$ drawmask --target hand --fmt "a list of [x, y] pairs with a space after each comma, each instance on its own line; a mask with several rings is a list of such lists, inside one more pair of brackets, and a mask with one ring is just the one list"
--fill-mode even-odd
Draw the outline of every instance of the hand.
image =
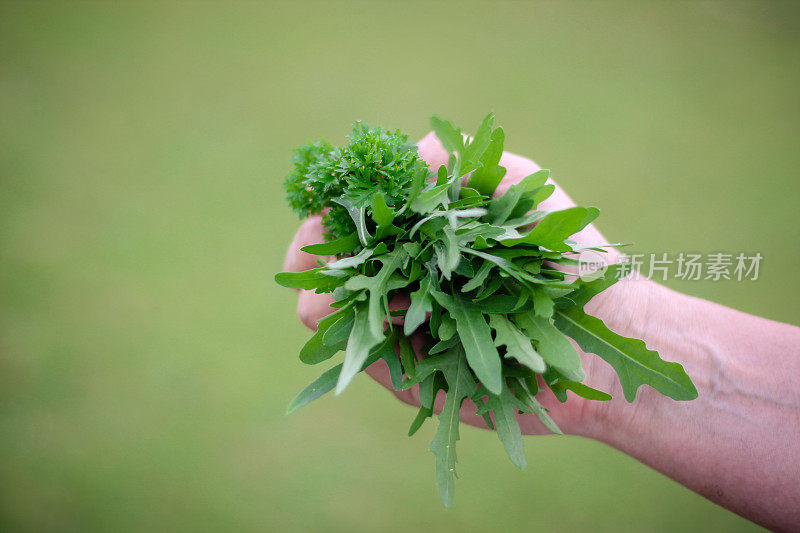
[[[571, 394], [568, 402], [561, 404], [546, 387], [542, 387], [542, 392], [536, 397], [546, 408], [550, 409], [552, 417], [566, 433], [586, 434], [587, 429], [597, 421], [602, 410], [601, 402], [589, 401]], [[299, 250], [306, 245], [323, 242], [321, 216], [312, 216], [302, 224], [288, 250], [284, 265], [284, 271], [300, 271], [316, 267], [319, 256], [308, 254]], [[330, 304], [334, 301], [330, 294], [317, 294], [310, 290], [301, 290], [298, 303], [298, 315], [302, 322], [314, 331], [320, 319], [333, 311]], [[593, 355], [586, 355], [578, 348], [583, 358], [583, 366], [588, 377], [587, 384], [616, 396], [622, 396], [616, 376], [610, 366]], [[496, 195], [503, 195], [511, 186], [541, 168], [529, 159], [505, 152], [499, 163], [507, 169], [506, 176], [497, 188]], [[588, 311], [608, 321], [617, 322], [624, 319], [622, 310], [631, 309], [626, 305], [621, 305], [623, 291], [611, 288], [589, 305]], [[418, 387], [403, 391], [393, 391], [390, 382], [388, 368], [383, 360], [379, 360], [366, 370], [369, 375], [393, 392], [400, 400], [419, 407]], [[448, 154], [434, 134], [430, 133], [418, 143], [419, 153], [434, 171], [447, 162]], [[539, 208], [546, 210], [560, 210], [576, 205], [557, 184], [552, 196], [540, 204]], [[608, 243], [593, 225], [589, 225], [571, 238], [580, 244], [600, 245]], [[540, 434], [549, 433], [534, 414], [519, 414], [518, 418], [522, 431], [527, 434]], [[480, 427], [487, 427], [482, 418], [475, 414], [476, 406], [468, 398], [462, 406], [461, 417], [464, 422]], [[409, 303], [407, 297], [397, 297], [390, 304], [390, 309], [406, 309]], [[422, 335], [414, 334], [411, 340], [418, 357], [424, 344]], [[608, 251], [608, 263], [619, 262], [620, 254], [613, 248]], [[444, 397], [441, 393], [435, 405], [437, 412], [443, 407]]]
[[[800, 531], [800, 484], [800, 455], [795, 444], [800, 436], [800, 396], [796, 382], [800, 372], [800, 328], [759, 318], [706, 301], [682, 295], [650, 281], [625, 279], [592, 299], [585, 311], [603, 320], [611, 330], [629, 337], [641, 338], [664, 359], [682, 364], [697, 386], [700, 397], [690, 402], [677, 402], [646, 386], [639, 389], [635, 403], [626, 403], [617, 378], [610, 366], [594, 355], [582, 353], [587, 385], [610, 393], [615, 398], [607, 402], [588, 401], [571, 394], [565, 405], [558, 402], [546, 387], [537, 397], [565, 433], [579, 434], [600, 440], [656, 469], [711, 500], [773, 530]], [[298, 271], [315, 267], [317, 257], [299, 251], [302, 246], [323, 241], [320, 217], [312, 217], [302, 225], [288, 251], [284, 269]], [[299, 318], [313, 330], [320, 318], [332, 312], [330, 295], [301, 291], [298, 307]], [[505, 152], [501, 160], [508, 173], [496, 193], [503, 194], [509, 186], [540, 168], [531, 160]], [[419, 153], [434, 170], [447, 161], [447, 153], [432, 133], [419, 142]], [[539, 206], [544, 210], [565, 209], [575, 204], [557, 185], [554, 194]], [[591, 224], [572, 238], [583, 245], [608, 243]], [[533, 435], [547, 432], [534, 415], [517, 415], [522, 432]], [[483, 420], [475, 414], [475, 405], [466, 399], [460, 413], [463, 422], [485, 428]], [[367, 369], [368, 374], [391, 390], [387, 369], [382, 359]], [[417, 389], [394, 393], [406, 403], [420, 405]], [[411, 339], [419, 358], [423, 338], [416, 336]], [[610, 263], [618, 261], [621, 255], [612, 248], [607, 256]], [[398, 297], [389, 307], [404, 308], [409, 303]], [[440, 395], [435, 406], [441, 411], [444, 398]]]

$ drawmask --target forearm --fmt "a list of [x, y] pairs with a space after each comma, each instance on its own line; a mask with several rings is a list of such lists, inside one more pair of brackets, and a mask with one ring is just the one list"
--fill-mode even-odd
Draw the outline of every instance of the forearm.
[[721, 505], [767, 527], [775, 529], [796, 529], [800, 527], [800, 373], [800, 328], [752, 316], [709, 302], [678, 294], [649, 281], [628, 281], [625, 287], [615, 287], [618, 297], [623, 290], [634, 294], [633, 300], [621, 298], [627, 309], [610, 313], [606, 301], [599, 304], [601, 314], [606, 310], [609, 327], [627, 336], [642, 338], [665, 359], [681, 363], [694, 381], [700, 396], [691, 402], [676, 402], [644, 386], [633, 405], [621, 399], [609, 401], [598, 413], [598, 423], [587, 429], [587, 435], [612, 445]]

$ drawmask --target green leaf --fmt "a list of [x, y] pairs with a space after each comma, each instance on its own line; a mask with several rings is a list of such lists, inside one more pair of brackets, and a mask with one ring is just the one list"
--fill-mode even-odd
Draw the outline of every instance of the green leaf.
[[619, 281], [619, 270], [627, 265], [623, 263], [617, 263], [608, 267], [602, 277], [588, 282], [585, 282], [579, 278], [573, 283], [576, 287], [575, 291], [557, 299], [556, 304], [560, 307], [574, 307], [582, 308], [598, 294], [604, 291]]
[[484, 282], [488, 276], [491, 269], [492, 269], [493, 265], [490, 261], [484, 261], [481, 267], [478, 271], [475, 276], [470, 279], [461, 289], [462, 292], [468, 292], [473, 290], [481, 286]]
[[299, 272], [281, 272], [275, 275], [275, 281], [282, 286], [290, 288], [307, 289], [316, 289], [320, 292], [329, 292], [338, 286], [344, 283], [344, 278], [338, 276], [336, 272], [332, 272], [326, 267], [320, 267]]
[[473, 299], [473, 304], [487, 299], [490, 297], [498, 290], [502, 287], [504, 283], [504, 279], [502, 275], [500, 275], [491, 277], [484, 288], [480, 291], [475, 299]]
[[570, 390], [580, 397], [591, 400], [598, 401], [607, 401], [612, 399], [612, 396], [602, 391], [593, 388], [581, 383], [569, 380], [559, 379], [549, 385], [550, 387], [557, 396], [559, 391], [563, 391], [563, 401], [560, 396], [559, 398], [562, 402], [566, 400], [566, 391]]
[[429, 409], [425, 406], [421, 406], [417, 412], [417, 416], [411, 421], [411, 425], [408, 429], [408, 436], [413, 437], [416, 432], [421, 428], [425, 421], [433, 415], [433, 409]]
[[460, 339], [457, 335], [453, 335], [446, 340], [442, 340], [437, 343], [429, 349], [428, 354], [432, 355], [446, 351], [446, 350], [458, 345], [460, 343]]
[[446, 150], [451, 153], [459, 152], [463, 150], [463, 138], [460, 129], [455, 128], [452, 123], [435, 116], [431, 117], [431, 125], [438, 138]]
[[439, 425], [429, 448], [435, 455], [436, 476], [440, 498], [445, 507], [451, 507], [453, 502], [456, 460], [456, 443], [459, 438], [459, 419], [460, 409], [464, 399], [472, 394], [476, 388], [474, 380], [468, 369], [463, 350], [453, 350], [447, 354], [439, 368], [443, 373], [447, 382], [448, 388], [446, 399], [442, 412], [439, 416]]
[[343, 270], [344, 269], [357, 267], [362, 264], [374, 254], [375, 250], [370, 248], [365, 248], [355, 256], [345, 257], [327, 265], [329, 269]]
[[347, 308], [348, 313], [343, 313], [339, 318], [324, 331], [323, 338], [323, 343], [327, 346], [338, 346], [346, 342], [348, 339], [354, 323], [354, 314], [351, 308]]
[[502, 179], [506, 173], [506, 169], [498, 164], [503, 153], [504, 137], [504, 133], [503, 129], [498, 127], [491, 133], [491, 142], [481, 158], [482, 166], [472, 173], [468, 182], [468, 186], [475, 189], [482, 194], [486, 196], [492, 196]]
[[518, 305], [519, 301], [519, 297], [508, 294], [493, 294], [480, 301], [473, 301], [473, 304], [485, 314], [493, 313], [498, 314], [502, 314], [517, 313], [525, 311], [529, 311], [533, 309], [533, 305], [529, 302], [520, 307]]
[[406, 256], [401, 246], [377, 259], [383, 266], [375, 276], [360, 275], [352, 277], [345, 283], [345, 288], [352, 290], [366, 289], [369, 293], [369, 325], [373, 338], [382, 335], [383, 325], [386, 310], [381, 307], [388, 291], [387, 284], [395, 270], [401, 267]]
[[416, 357], [408, 337], [402, 335], [399, 340], [400, 354], [400, 361], [407, 377], [411, 379], [415, 378], [417, 362]]
[[445, 341], [451, 338], [456, 334], [457, 330], [457, 325], [453, 317], [447, 314], [443, 314], [441, 318], [441, 323], [437, 333], [439, 338], [443, 341]]
[[359, 372], [371, 349], [385, 339], [382, 333], [376, 334], [370, 326], [369, 313], [364, 304], [359, 304], [354, 308], [355, 312], [354, 324], [348, 340], [342, 370], [336, 386], [336, 395], [340, 394], [347, 386], [355, 375]]
[[352, 316], [352, 310], [348, 305], [322, 318], [318, 323], [317, 331], [314, 334], [306, 343], [300, 351], [299, 358], [303, 363], [312, 365], [325, 361], [341, 350], [346, 346], [341, 342], [337, 343], [325, 344], [324, 339], [326, 334], [331, 327], [342, 319]]
[[324, 256], [331, 255], [339, 255], [353, 250], [359, 243], [357, 232], [328, 242], [323, 243], [308, 245], [301, 248], [301, 251], [311, 254]]
[[434, 356], [429, 356], [421, 360], [416, 361], [415, 365], [414, 375], [403, 381], [401, 389], [406, 390], [411, 388], [415, 385], [421, 383], [423, 380], [432, 375], [438, 370], [449, 364], [452, 360], [455, 346], [450, 348], [446, 353]]
[[545, 318], [550, 318], [553, 316], [554, 308], [554, 301], [546, 292], [545, 288], [538, 286], [534, 288], [533, 293], [534, 311], [535, 315]]
[[492, 338], [490, 329], [482, 312], [469, 301], [459, 296], [450, 296], [438, 291], [432, 291], [434, 298], [451, 313], [457, 322], [458, 330], [470, 366], [484, 386], [493, 393], [499, 394], [501, 390], [501, 360]]
[[290, 403], [287, 409], [287, 414], [290, 414], [301, 407], [322, 396], [333, 389], [339, 376], [342, 364], [339, 364], [325, 372], [318, 378], [299, 393]]
[[413, 436], [421, 427], [426, 419], [432, 416], [433, 410], [428, 408], [421, 405], [416, 416], [409, 428], [408, 433], [409, 437]]
[[398, 213], [398, 215], [403, 213], [410, 208], [427, 182], [430, 172], [426, 169], [419, 169], [413, 176], [412, 184], [405, 203]]
[[462, 153], [462, 160], [460, 166], [460, 174], [463, 175], [473, 171], [482, 165], [481, 160], [484, 154], [491, 142], [491, 137], [494, 120], [494, 113], [489, 113], [483, 120], [479, 126], [475, 134], [466, 145]]
[[511, 392], [505, 384], [500, 395], [489, 394], [483, 409], [491, 409], [494, 413], [494, 421], [497, 433], [512, 463], [522, 470], [528, 465], [524, 453], [524, 445], [520, 428], [514, 411], [520, 402]]
[[528, 336], [537, 342], [537, 351], [548, 364], [556, 368], [565, 376], [575, 381], [582, 381], [585, 377], [581, 365], [580, 355], [566, 336], [548, 319], [523, 313], [514, 315], [515, 320]]
[[356, 207], [350, 200], [343, 198], [336, 198], [331, 200], [341, 205], [347, 210], [347, 211], [356, 226], [357, 234], [362, 245], [366, 246], [370, 237], [366, 227], [365, 212], [365, 207]]
[[432, 312], [432, 298], [430, 293], [431, 283], [431, 274], [426, 274], [419, 283], [419, 289], [410, 294], [411, 303], [404, 318], [404, 334], [409, 335], [415, 331], [425, 320], [426, 314]]
[[488, 216], [494, 225], [501, 225], [508, 219], [525, 193], [536, 189], [543, 186], [546, 181], [549, 177], [549, 170], [543, 169], [523, 178], [520, 182], [511, 186], [504, 195], [494, 199], [489, 203], [488, 210]]
[[446, 183], [442, 185], [435, 186], [420, 193], [411, 205], [411, 210], [421, 214], [426, 214], [432, 212], [440, 205], [446, 205], [448, 200], [447, 195], [449, 184]]
[[434, 375], [428, 375], [419, 385], [420, 408], [416, 417], [409, 428], [408, 437], [413, 436], [423, 424], [425, 420], [433, 415], [433, 406], [437, 390], [436, 385], [436, 380]]
[[[450, 279], [452, 273], [458, 266], [461, 257], [456, 236], [452, 228], [448, 226], [443, 229], [445, 239], [442, 241], [444, 245], [444, 250], [440, 263], [440, 269], [447, 279]], [[435, 245], [434, 249], [438, 248]]]
[[583, 229], [592, 222], [599, 216], [600, 212], [599, 208], [593, 207], [587, 207], [587, 212], [584, 218], [578, 226], [578, 231]]
[[385, 349], [381, 350], [381, 357], [386, 363], [388, 367], [392, 386], [394, 390], [400, 390], [403, 378], [403, 369], [399, 359], [394, 351], [393, 341], [392, 344]]
[[656, 351], [649, 350], [642, 340], [623, 337], [609, 330], [600, 319], [586, 314], [582, 309], [574, 307], [555, 311], [556, 326], [576, 341], [585, 352], [594, 353], [609, 363], [618, 374], [627, 401], [632, 403], [641, 384], [649, 385], [663, 394], [677, 400], [690, 400], [696, 398], [698, 394], [694, 384], [679, 363], [663, 361]]
[[[538, 386], [534, 388], [533, 394], [520, 380], [511, 380], [515, 382], [514, 391], [515, 397], [521, 401], [527, 408], [526, 410], [520, 409], [521, 411], [535, 414], [547, 429], [556, 434], [563, 435], [562, 431], [549, 415], [547, 411], [536, 399], [534, 395], [538, 390]], [[532, 382], [535, 387], [535, 377], [534, 377]], [[526, 379], [525, 382], [531, 382]]]
[[517, 239], [508, 239], [501, 241], [504, 246], [513, 246], [521, 243], [537, 245], [555, 251], [568, 251], [572, 249], [563, 241], [584, 227], [599, 211], [595, 208], [575, 207], [549, 213], [526, 235]]
[[503, 345], [507, 347], [507, 357], [512, 357], [525, 366], [538, 373], [544, 372], [546, 368], [546, 364], [543, 358], [535, 351], [529, 338], [523, 333], [510, 321], [505, 316], [498, 314], [489, 314], [489, 324], [496, 332], [495, 346], [499, 347]]
[[[290, 414], [301, 407], [322, 396], [334, 388], [339, 377], [343, 365], [340, 363], [325, 372], [318, 378], [299, 393], [292, 401], [287, 409], [287, 415]], [[360, 369], [362, 371], [381, 358], [386, 358], [389, 354], [394, 355], [393, 351], [389, 348], [388, 337], [387, 340], [376, 348], [372, 350]]]
[[374, 196], [372, 205], [373, 213], [373, 217], [379, 229], [387, 227], [394, 221], [394, 211], [387, 205], [383, 194], [379, 192]]

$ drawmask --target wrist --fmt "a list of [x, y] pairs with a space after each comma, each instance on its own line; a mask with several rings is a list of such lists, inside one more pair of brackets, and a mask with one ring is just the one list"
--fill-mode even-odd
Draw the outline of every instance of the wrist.
[[[687, 342], [686, 330], [694, 324], [692, 299], [645, 278], [634, 279], [629, 277], [622, 280], [593, 299], [586, 307], [586, 312], [601, 319], [609, 329], [623, 336], [642, 339], [649, 349], [657, 351], [663, 359], [680, 363], [689, 371], [696, 357], [695, 348]], [[641, 422], [646, 424], [653, 413], [647, 412], [673, 400], [646, 386], [640, 387], [632, 404], [626, 400], [617, 374], [610, 365], [594, 354], [585, 357], [587, 384], [611, 394], [613, 399], [605, 402], [585, 401], [578, 434], [611, 444], [623, 434], [637, 431], [635, 426]]]

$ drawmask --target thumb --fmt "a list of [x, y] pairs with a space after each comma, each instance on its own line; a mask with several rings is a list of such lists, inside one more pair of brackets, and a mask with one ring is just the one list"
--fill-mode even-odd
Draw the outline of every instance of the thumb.
[[436, 137], [435, 133], [431, 131], [417, 143], [418, 151], [421, 158], [427, 162], [430, 169], [435, 172], [440, 166], [448, 164], [449, 155], [438, 138]]

